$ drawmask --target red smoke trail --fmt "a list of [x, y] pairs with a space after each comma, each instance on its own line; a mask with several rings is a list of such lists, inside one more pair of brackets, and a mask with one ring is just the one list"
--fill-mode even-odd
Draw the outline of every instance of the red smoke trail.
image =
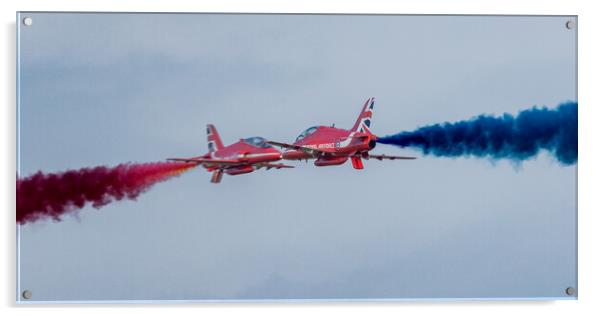
[[58, 221], [62, 215], [79, 209], [90, 203], [94, 208], [99, 208], [114, 200], [133, 199], [156, 183], [167, 180], [172, 177], [177, 176], [195, 166], [195, 164], [168, 162], [159, 162], [142, 164], [124, 163], [111, 168], [102, 166], [49, 174], [38, 172], [28, 177], [16, 181], [16, 219], [19, 225], [49, 217]]

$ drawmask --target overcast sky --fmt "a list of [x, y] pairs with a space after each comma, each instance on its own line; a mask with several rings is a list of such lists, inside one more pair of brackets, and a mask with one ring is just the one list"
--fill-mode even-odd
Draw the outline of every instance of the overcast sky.
[[[364, 298], [566, 297], [564, 288], [576, 285], [576, 166], [561, 166], [547, 153], [518, 165], [505, 161], [424, 157], [418, 152], [378, 144], [373, 153], [417, 155], [416, 161], [367, 161], [361, 172], [350, 165], [320, 168], [294, 161], [295, 169], [261, 171], [239, 176], [225, 176], [220, 185], [209, 184], [211, 174], [200, 168], [156, 186], [136, 200], [112, 203], [99, 210], [88, 207], [58, 223], [48, 221], [21, 226], [20, 278], [22, 290], [32, 290], [34, 300]], [[215, 123], [226, 145], [250, 135], [291, 142], [305, 128], [320, 124], [351, 128], [366, 98], [376, 97], [372, 131], [380, 136], [428, 124], [464, 119], [480, 114], [512, 113], [536, 105], [555, 106], [561, 102], [576, 99], [576, 31], [565, 28], [568, 17], [267, 15], [147, 14], [67, 14], [31, 13], [33, 26], [20, 26], [20, 174], [26, 176], [38, 170], [49, 172], [99, 165], [160, 161], [168, 157], [197, 155], [206, 153], [205, 123]]]

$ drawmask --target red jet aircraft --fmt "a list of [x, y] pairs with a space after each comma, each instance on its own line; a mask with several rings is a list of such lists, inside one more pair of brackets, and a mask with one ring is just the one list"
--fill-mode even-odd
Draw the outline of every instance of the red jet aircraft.
[[166, 160], [200, 164], [213, 174], [211, 180], [212, 183], [219, 183], [224, 172], [230, 175], [238, 175], [252, 172], [263, 167], [267, 169], [294, 168], [292, 166], [270, 163], [282, 159], [281, 152], [267, 144], [264, 138], [258, 137], [253, 137], [242, 139], [235, 143], [228, 146], [224, 146], [216, 129], [212, 124], [207, 124], [207, 136], [209, 152], [203, 156], [188, 158], [171, 158]]
[[287, 160], [316, 159], [314, 163], [317, 166], [324, 166], [339, 165], [344, 163], [350, 158], [355, 169], [363, 169], [362, 158], [367, 159], [373, 158], [380, 160], [387, 159], [391, 160], [400, 159], [415, 159], [415, 157], [394, 156], [382, 155], [372, 155], [368, 152], [375, 147], [377, 137], [371, 133], [369, 129], [373, 112], [374, 102], [374, 97], [366, 101], [358, 118], [351, 130], [347, 130], [325, 126], [318, 126], [310, 127], [297, 137], [296, 141], [292, 144], [269, 141], [267, 143], [288, 149], [282, 153], [282, 158]]

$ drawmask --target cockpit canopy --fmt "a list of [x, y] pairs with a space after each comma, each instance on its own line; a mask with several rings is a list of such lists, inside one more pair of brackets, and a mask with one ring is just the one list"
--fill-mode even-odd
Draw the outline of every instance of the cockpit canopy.
[[315, 132], [318, 128], [318, 126], [314, 126], [307, 129], [303, 132], [296, 138], [295, 142], [299, 141], [305, 138], [306, 136], [310, 135]]
[[244, 142], [250, 145], [251, 145], [262, 148], [271, 148], [271, 146], [265, 142], [267, 140], [261, 137], [250, 137], [248, 138], [243, 139]]

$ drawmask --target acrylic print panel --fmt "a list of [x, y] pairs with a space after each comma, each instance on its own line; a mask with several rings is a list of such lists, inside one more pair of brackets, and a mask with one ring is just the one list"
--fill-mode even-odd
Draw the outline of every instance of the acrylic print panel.
[[576, 16], [471, 16], [81, 13], [22, 12], [18, 14], [18, 164], [17, 186], [18, 302], [312, 299], [573, 299], [577, 298], [576, 243], [577, 94], [576, 85]]

